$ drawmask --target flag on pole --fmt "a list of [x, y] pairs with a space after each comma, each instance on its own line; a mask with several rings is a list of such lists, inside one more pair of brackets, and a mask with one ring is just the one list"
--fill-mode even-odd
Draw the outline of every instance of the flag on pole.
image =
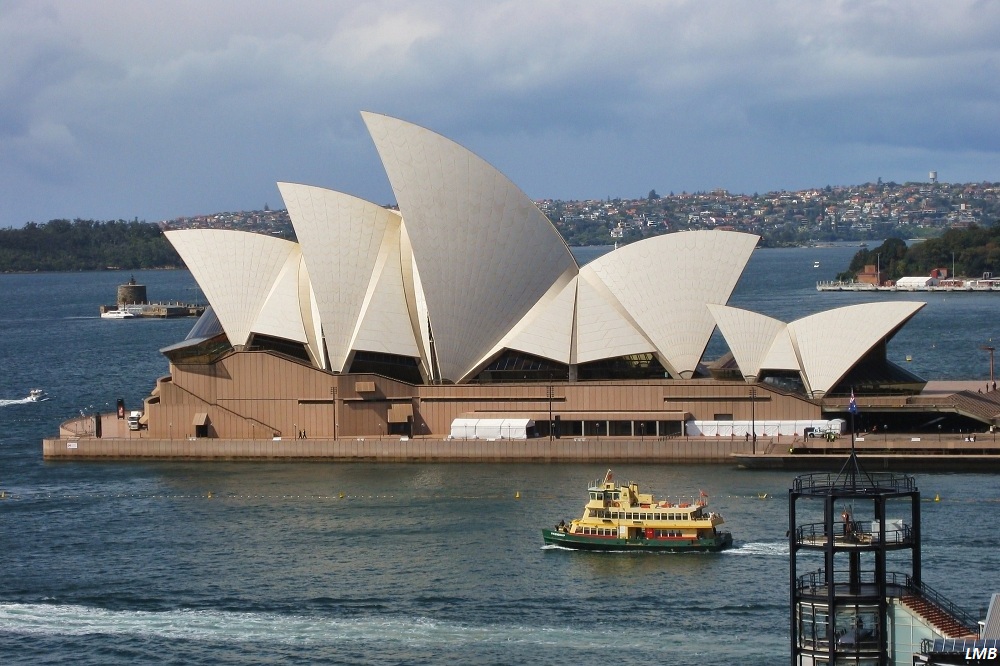
[[851, 391], [851, 395], [849, 405], [849, 412], [852, 414], [857, 414], [858, 411], [854, 392], [852, 387]]

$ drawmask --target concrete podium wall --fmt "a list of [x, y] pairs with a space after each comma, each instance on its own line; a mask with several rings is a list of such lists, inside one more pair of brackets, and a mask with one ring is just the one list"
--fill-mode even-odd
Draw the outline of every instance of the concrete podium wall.
[[242, 440], [200, 439], [170, 440], [143, 438], [139, 439], [102, 439], [83, 437], [78, 438], [56, 438], [43, 440], [43, 458], [48, 459], [215, 459], [219, 460], [306, 459], [341, 461], [434, 462], [659, 462], [714, 463], [731, 462], [731, 453], [750, 453], [750, 444], [742, 440], [710, 438], [653, 440], [600, 439], [596, 438], [512, 440], [451, 440], [419, 439], [403, 440], [395, 438]]

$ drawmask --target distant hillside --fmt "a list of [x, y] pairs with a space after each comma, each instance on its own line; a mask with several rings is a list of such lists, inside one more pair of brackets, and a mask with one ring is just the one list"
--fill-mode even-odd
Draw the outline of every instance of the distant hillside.
[[[724, 229], [761, 235], [761, 247], [791, 246], [833, 241], [871, 241], [889, 238], [932, 238], [907, 250], [902, 242], [859, 253], [842, 279], [851, 279], [867, 264], [881, 263], [891, 278], [925, 274], [932, 268], [951, 266], [954, 251], [956, 271], [970, 277], [1000, 270], [995, 225], [1000, 218], [1000, 183], [879, 183], [749, 195], [730, 194], [724, 190], [659, 196], [654, 189], [645, 197], [579, 201], [543, 200], [535, 202], [570, 246], [625, 244], [683, 230]], [[181, 260], [162, 234], [162, 229], [228, 229], [254, 232], [294, 241], [295, 233], [286, 210], [271, 211], [266, 205], [264, 210], [230, 212], [173, 219], [157, 225], [134, 221], [53, 220], [45, 224], [28, 223], [23, 229], [0, 229], [0, 271], [54, 271], [183, 267]]]
[[54, 220], [43, 224], [29, 223], [19, 229], [0, 229], [0, 272], [59, 271], [71, 271], [117, 269], [183, 268], [183, 263], [157, 225], [136, 221], [105, 221], [79, 220]]

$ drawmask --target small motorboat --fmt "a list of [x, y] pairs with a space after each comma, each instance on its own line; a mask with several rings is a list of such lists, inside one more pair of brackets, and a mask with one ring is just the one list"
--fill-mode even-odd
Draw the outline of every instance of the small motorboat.
[[40, 389], [31, 389], [28, 396], [24, 399], [31, 402], [39, 402], [44, 401], [48, 399], [48, 397], [44, 390]]

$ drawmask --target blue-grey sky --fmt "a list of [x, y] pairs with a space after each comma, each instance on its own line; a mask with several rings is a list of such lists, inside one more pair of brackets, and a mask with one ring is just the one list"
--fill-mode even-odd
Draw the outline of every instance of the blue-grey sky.
[[238, 1], [204, 0], [3, 0], [0, 11], [0, 228], [61, 218], [158, 220], [223, 211], [283, 207], [275, 183], [282, 179], [336, 189], [380, 203], [392, 203], [392, 193], [359, 114], [360, 109], [385, 113], [428, 127], [468, 147], [501, 170], [533, 198], [601, 198], [724, 188], [742, 194], [874, 181], [922, 181], [935, 169], [943, 182], [1000, 181], [1000, 2], [989, 0], [714, 0], [545, 0], [494, 2], [395, 0]]

